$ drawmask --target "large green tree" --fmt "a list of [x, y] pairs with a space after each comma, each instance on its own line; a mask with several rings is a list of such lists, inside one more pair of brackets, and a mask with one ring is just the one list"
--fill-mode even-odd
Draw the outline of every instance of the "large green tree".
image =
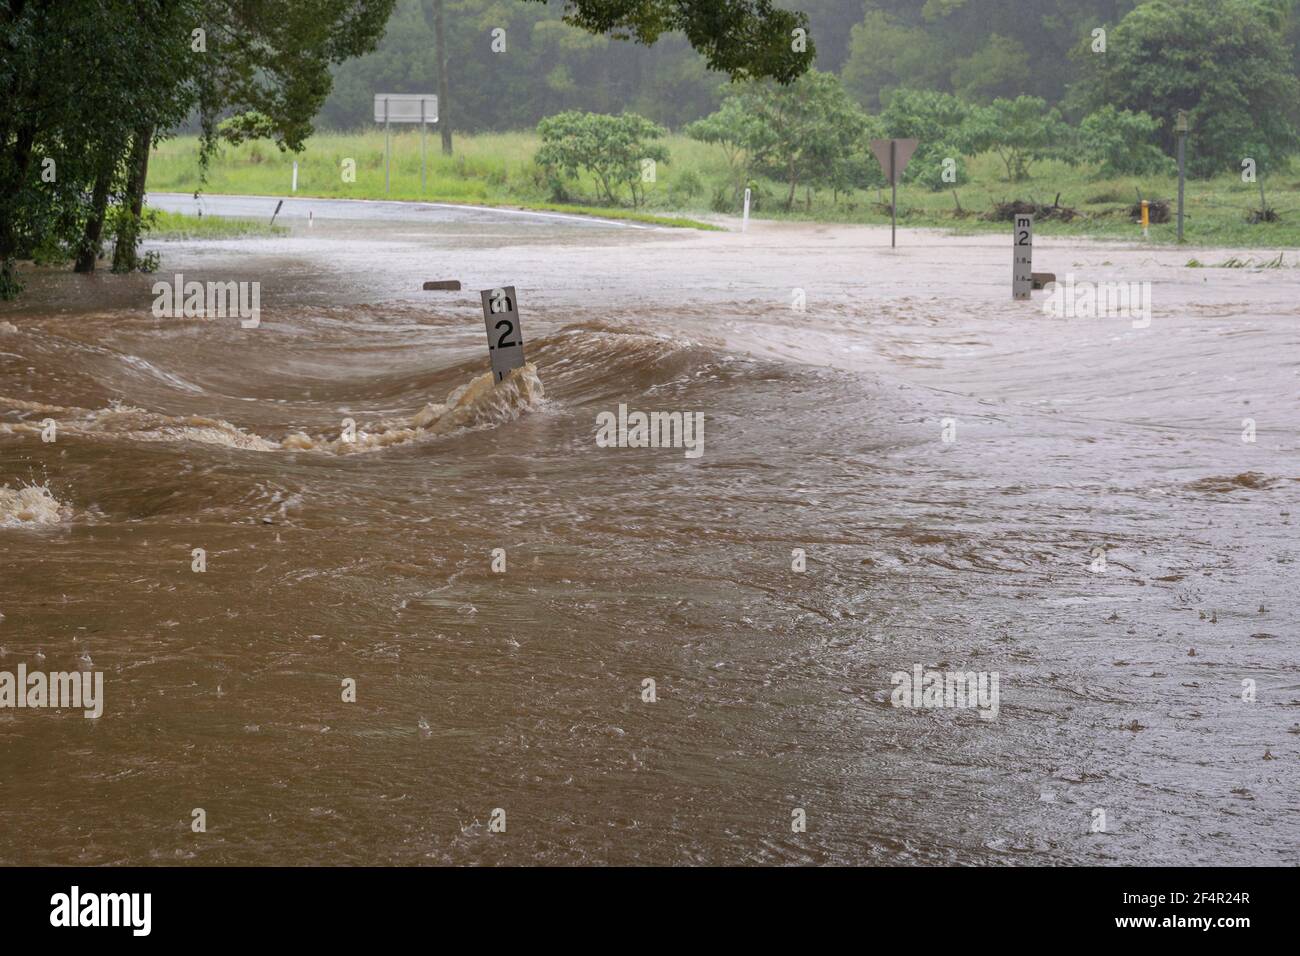
[[3, 0], [0, 6], [0, 156], [0, 297], [17, 294], [16, 257], [75, 258], [79, 271], [93, 270], [109, 218], [117, 220], [116, 269], [134, 268], [150, 147], [197, 109], [201, 118], [206, 151], [214, 147], [217, 118], [232, 111], [257, 120], [229, 126], [236, 137], [252, 129], [298, 149], [312, 129], [311, 121], [330, 89], [330, 66], [374, 46], [395, 0]]
[[726, 73], [733, 79], [773, 79], [787, 84], [805, 72], [814, 60], [815, 48], [811, 40], [801, 43], [794, 42], [798, 30], [808, 31], [807, 15], [779, 8], [769, 0], [564, 0], [564, 21], [592, 32], [630, 39], [650, 45], [669, 31], [680, 31], [705, 58], [709, 69]]
[[[646, 0], [620, 5], [631, 19], [648, 26], [642, 32], [625, 25], [599, 32], [610, 21], [596, 16], [610, 8], [602, 2], [548, 3], [511, 0], [399, 0], [384, 38], [374, 53], [344, 64], [336, 71], [334, 91], [324, 107], [319, 122], [334, 128], [353, 129], [371, 123], [371, 102], [375, 92], [436, 92], [436, 2], [443, 7], [446, 93], [441, 93], [442, 130], [510, 130], [531, 127], [546, 116], [569, 110], [613, 114], [628, 110], [676, 128], [716, 108], [719, 71], [728, 77], [769, 76], [788, 79], [811, 64], [820, 44], [814, 43], [812, 24], [800, 14], [727, 0]], [[692, 19], [712, 22], [728, 45], [725, 50], [684, 33], [685, 11]]]
[[1149, 0], [1128, 14], [1110, 33], [1105, 56], [1082, 55], [1088, 69], [1074, 96], [1089, 111], [1112, 105], [1115, 109], [1145, 112], [1164, 122], [1157, 134], [1167, 153], [1174, 148], [1173, 118], [1177, 110], [1188, 110], [1192, 124], [1187, 163], [1192, 174], [1206, 176], [1240, 167], [1241, 159], [1250, 155], [1266, 169], [1297, 145], [1297, 133], [1290, 117], [1300, 93], [1284, 31], [1293, 0]]

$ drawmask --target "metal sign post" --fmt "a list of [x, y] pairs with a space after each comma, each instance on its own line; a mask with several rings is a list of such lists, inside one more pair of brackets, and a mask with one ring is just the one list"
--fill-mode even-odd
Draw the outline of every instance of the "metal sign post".
[[897, 189], [897, 184], [919, 143], [914, 137], [905, 139], [871, 140], [871, 149], [883, 169], [892, 188], [891, 211], [891, 247], [896, 247]]
[[376, 94], [374, 101], [374, 120], [385, 124], [385, 193], [390, 191], [391, 146], [390, 123], [419, 123], [421, 127], [421, 182], [423, 191], [426, 181], [425, 124], [438, 122], [438, 100], [435, 94]]
[[1031, 294], [1033, 286], [1032, 257], [1033, 215], [1017, 214], [1014, 220], [1013, 245], [1013, 300], [1027, 300], [1032, 298]]
[[509, 286], [480, 292], [487, 333], [490, 358], [495, 381], [499, 383], [511, 370], [525, 364], [515, 288]]
[[1176, 114], [1174, 129], [1177, 136], [1178, 195], [1177, 226], [1177, 241], [1181, 244], [1184, 240], [1183, 232], [1184, 216], [1184, 170], [1185, 142], [1189, 127], [1189, 118], [1187, 112], [1180, 109]]

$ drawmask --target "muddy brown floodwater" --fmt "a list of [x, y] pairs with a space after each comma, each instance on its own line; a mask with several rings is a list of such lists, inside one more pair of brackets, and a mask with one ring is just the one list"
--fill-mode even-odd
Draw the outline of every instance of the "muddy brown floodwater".
[[[840, 863], [1292, 864], [1300, 862], [1299, 445], [1300, 271], [1186, 267], [1228, 254], [1038, 239], [1035, 267], [1093, 282], [1150, 282], [1151, 320], [1057, 317], [1010, 299], [1010, 235], [957, 238], [904, 230], [896, 252], [881, 229], [752, 223], [748, 234], [634, 228], [509, 213], [296, 200], [282, 215], [289, 237], [163, 244], [160, 275], [124, 277], [29, 270], [27, 294], [0, 311], [0, 669], [103, 672], [104, 714], [0, 708], [0, 862], [13, 864]], [[999, 711], [893, 706], [893, 674], [921, 668], [999, 675]], [[153, 316], [153, 282], [260, 282], [260, 321]], [[599, 414], [629, 411], [703, 413], [703, 450], [599, 446]], [[517, 286], [528, 368], [492, 387], [477, 289]], [[207, 200], [209, 212], [269, 214], [269, 200]], [[463, 293], [421, 292], [423, 280], [459, 278]]]

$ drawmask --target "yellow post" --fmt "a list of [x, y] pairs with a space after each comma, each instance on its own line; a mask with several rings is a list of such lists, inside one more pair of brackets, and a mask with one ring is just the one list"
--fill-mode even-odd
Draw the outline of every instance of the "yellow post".
[[1149, 237], [1149, 202], [1146, 200], [1141, 200], [1141, 225], [1144, 238]]

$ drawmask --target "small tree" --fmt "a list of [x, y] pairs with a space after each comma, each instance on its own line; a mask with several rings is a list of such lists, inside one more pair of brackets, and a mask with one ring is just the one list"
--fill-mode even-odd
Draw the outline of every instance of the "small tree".
[[557, 172], [575, 178], [584, 170], [594, 178], [600, 196], [612, 204], [617, 203], [616, 189], [623, 186], [628, 187], [634, 207], [643, 201], [642, 160], [668, 163], [669, 153], [663, 145], [653, 142], [666, 134], [666, 130], [646, 118], [630, 113], [616, 116], [576, 111], [567, 111], [544, 119], [537, 125], [542, 144], [535, 156], [535, 162], [553, 175]]
[[786, 86], [770, 83], [752, 83], [725, 101], [721, 110], [702, 121], [708, 130], [728, 129], [727, 136], [737, 136], [756, 170], [788, 184], [785, 209], [792, 208], [798, 186], [841, 185], [847, 182], [845, 159], [853, 154], [867, 125], [867, 118], [848, 96], [835, 75], [813, 70]]
[[849, 193], [854, 189], [868, 189], [883, 186], [886, 181], [884, 172], [871, 150], [870, 145], [872, 139], [884, 137], [883, 127], [878, 117], [868, 115], [864, 117], [863, 127], [851, 151], [844, 153], [833, 163], [830, 184], [837, 202], [840, 193]]
[[723, 149], [728, 164], [729, 182], [735, 196], [739, 196], [749, 178], [752, 159], [748, 145], [755, 142], [757, 118], [745, 109], [741, 99], [733, 95], [724, 100], [719, 109], [712, 114], [688, 124], [682, 131], [689, 137], [698, 141], [715, 144]]
[[905, 89], [894, 92], [881, 118], [887, 136], [893, 138], [916, 138], [919, 142], [917, 150], [904, 172], [903, 181], [921, 184], [932, 190], [939, 190], [951, 185], [943, 180], [944, 161], [952, 158], [954, 170], [959, 179], [965, 174], [964, 154], [977, 151], [971, 148], [972, 129], [969, 124], [974, 108], [956, 97], [946, 93]]
[[1116, 109], [1109, 104], [1082, 119], [1078, 133], [1078, 153], [1083, 160], [1097, 164], [1100, 176], [1141, 175], [1172, 172], [1173, 160], [1154, 143], [1161, 122], [1144, 113]]
[[1013, 100], [1002, 98], [994, 100], [990, 106], [974, 109], [965, 127], [965, 138], [972, 153], [993, 149], [1003, 161], [1010, 181], [1015, 182], [1028, 178], [1030, 162], [1064, 154], [1071, 139], [1071, 131], [1056, 108], [1048, 109], [1046, 102], [1038, 97], [1020, 96]]

